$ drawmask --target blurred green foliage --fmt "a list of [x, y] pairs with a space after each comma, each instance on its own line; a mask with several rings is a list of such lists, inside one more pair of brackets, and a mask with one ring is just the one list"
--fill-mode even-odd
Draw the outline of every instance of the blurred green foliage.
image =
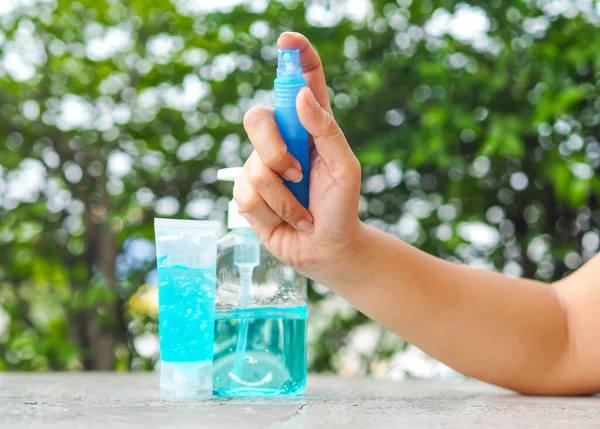
[[[363, 164], [364, 184], [360, 210], [363, 219], [427, 251], [448, 259], [498, 269], [510, 274], [548, 281], [562, 277], [597, 252], [600, 145], [597, 139], [600, 116], [600, 21], [592, 3], [563, 4], [552, 0], [520, 1], [493, 0], [468, 4], [447, 0], [372, 0], [367, 16], [353, 13], [356, 2], [255, 1], [222, 11], [196, 10], [192, 0], [41, 0], [24, 3], [13, 0], [0, 9], [0, 353], [0, 370], [101, 369], [150, 369], [157, 356], [140, 353], [135, 340], [156, 332], [156, 315], [150, 282], [153, 265], [139, 239], [153, 241], [153, 216], [222, 219], [231, 185], [216, 183], [216, 168], [241, 165], [251, 150], [241, 124], [243, 115], [254, 104], [270, 104], [278, 34], [292, 29], [308, 35], [322, 57], [336, 117]], [[316, 284], [311, 291], [311, 359], [313, 371], [340, 370], [351, 357], [359, 357], [358, 371], [369, 371], [388, 360], [404, 343], [381, 330], [359, 331], [371, 322], [345, 307]], [[379, 339], [365, 347], [364, 333]]]

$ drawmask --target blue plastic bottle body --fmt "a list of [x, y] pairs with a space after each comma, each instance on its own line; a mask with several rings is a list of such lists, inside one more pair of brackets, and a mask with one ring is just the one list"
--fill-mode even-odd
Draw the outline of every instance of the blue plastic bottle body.
[[292, 193], [304, 207], [308, 208], [309, 200], [309, 176], [310, 170], [309, 157], [308, 134], [300, 122], [296, 108], [296, 98], [301, 89], [306, 86], [306, 82], [302, 75], [302, 71], [300, 59], [300, 50], [279, 50], [277, 76], [274, 83], [274, 94], [276, 121], [281, 135], [287, 146], [289, 151], [301, 164], [303, 179], [298, 183], [284, 181]]
[[276, 121], [283, 139], [285, 142], [291, 155], [301, 163], [303, 178], [301, 182], [296, 183], [285, 181], [286, 185], [292, 193], [304, 207], [308, 208], [309, 198], [309, 177], [310, 169], [309, 164], [308, 133], [301, 124], [295, 107], [279, 107], [275, 106]]

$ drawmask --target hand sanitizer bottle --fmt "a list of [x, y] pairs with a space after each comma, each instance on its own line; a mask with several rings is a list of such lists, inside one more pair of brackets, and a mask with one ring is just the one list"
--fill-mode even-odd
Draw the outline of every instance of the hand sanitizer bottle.
[[[213, 373], [213, 392], [215, 396], [228, 397], [298, 395], [303, 392], [306, 380], [306, 326], [307, 304], [306, 279], [271, 255], [238, 211], [236, 203], [232, 200], [229, 205], [228, 226], [231, 231], [217, 242], [217, 265]], [[218, 180], [234, 181], [241, 168], [229, 168], [218, 171]]]

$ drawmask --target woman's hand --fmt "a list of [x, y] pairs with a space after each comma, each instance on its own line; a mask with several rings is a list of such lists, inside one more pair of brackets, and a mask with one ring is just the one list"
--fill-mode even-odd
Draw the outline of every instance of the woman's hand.
[[361, 226], [358, 216], [358, 207], [361, 178], [360, 164], [351, 149], [343, 133], [333, 118], [320, 58], [306, 37], [298, 33], [283, 33], [278, 40], [279, 47], [286, 49], [300, 49], [303, 73], [308, 85], [298, 95], [296, 102], [298, 114], [301, 122], [311, 136], [310, 148], [311, 154], [309, 202], [309, 210], [305, 209], [286, 187], [282, 180], [300, 181], [302, 175], [299, 162], [292, 157], [280, 135], [273, 110], [260, 107], [251, 109], [245, 116], [244, 125], [255, 150], [246, 163], [242, 173], [235, 182], [234, 197], [240, 209], [240, 213], [246, 217], [259, 237], [275, 256], [306, 275], [314, 278], [326, 273], [326, 277], [344, 269], [344, 265], [350, 262], [358, 244]]

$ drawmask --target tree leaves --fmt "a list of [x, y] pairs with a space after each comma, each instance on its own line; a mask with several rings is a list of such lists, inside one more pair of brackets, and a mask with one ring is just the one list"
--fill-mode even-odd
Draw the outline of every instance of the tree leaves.
[[[596, 26], [582, 11], [566, 16], [526, 3], [491, 2], [470, 6], [450, 0], [418, 2], [372, 0], [373, 12], [362, 21], [342, 17], [333, 24], [312, 25], [311, 4], [300, 1], [269, 1], [264, 12], [244, 3], [227, 12], [190, 9], [186, 1], [152, 0], [120, 2], [56, 0], [18, 9], [0, 19], [3, 58], [17, 59], [21, 72], [34, 69], [33, 77], [14, 79], [14, 70], [0, 69], [0, 306], [0, 369], [92, 369], [101, 362], [109, 369], [151, 368], [156, 358], [138, 356], [132, 339], [157, 330], [155, 313], [143, 314], [141, 302], [151, 302], [152, 260], [131, 258], [126, 243], [133, 238], [153, 241], [152, 217], [161, 216], [222, 219], [231, 188], [215, 183], [217, 167], [241, 165], [251, 151], [241, 124], [242, 115], [253, 105], [271, 105], [275, 60], [274, 44], [281, 30], [305, 32], [321, 55], [337, 119], [364, 167], [361, 218], [431, 253], [459, 262], [490, 266], [511, 273], [517, 266], [525, 276], [551, 281], [573, 270], [574, 251], [583, 262], [598, 251], [590, 237], [598, 233], [600, 180], [595, 176], [600, 163], [598, 80], [600, 43]], [[313, 343], [313, 370], [339, 370], [340, 360], [333, 358], [364, 317], [340, 318], [333, 314]], [[461, 238], [457, 229], [475, 221], [498, 231], [498, 244], [484, 248]], [[539, 258], [534, 251], [539, 240], [552, 242]], [[377, 353], [386, 360], [394, 351], [382, 345]], [[326, 301], [316, 287], [310, 294], [312, 301]], [[8, 314], [9, 325], [2, 327], [2, 314]], [[103, 353], [101, 344], [112, 344]]]

